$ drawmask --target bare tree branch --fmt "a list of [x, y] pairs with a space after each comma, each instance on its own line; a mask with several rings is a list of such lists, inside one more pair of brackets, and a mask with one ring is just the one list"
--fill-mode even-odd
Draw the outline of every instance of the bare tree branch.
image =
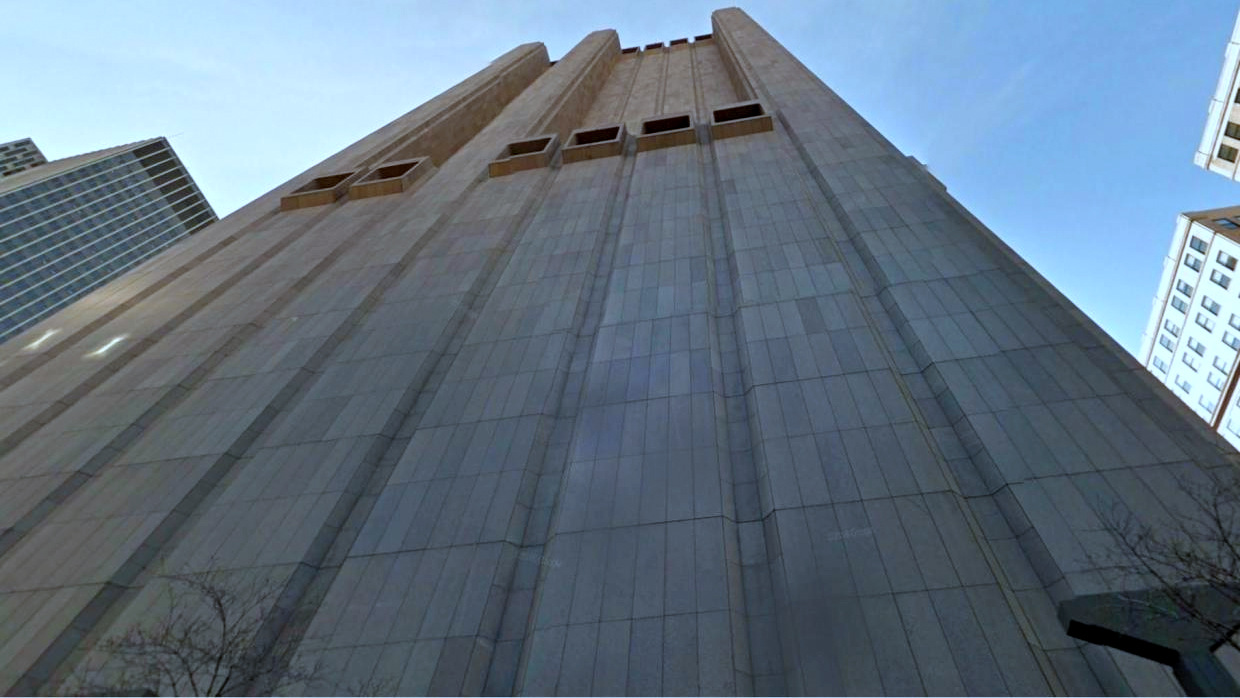
[[161, 610], [98, 643], [62, 686], [61, 691], [76, 695], [126, 694], [219, 696], [259, 682], [276, 691], [298, 682], [316, 681], [319, 666], [299, 667], [288, 661], [294, 648], [279, 646], [267, 648], [260, 647], [261, 634], [272, 613], [282, 587], [278, 580], [267, 578], [244, 578], [241, 573], [210, 572], [206, 573], [160, 575], [154, 582], [165, 585]]

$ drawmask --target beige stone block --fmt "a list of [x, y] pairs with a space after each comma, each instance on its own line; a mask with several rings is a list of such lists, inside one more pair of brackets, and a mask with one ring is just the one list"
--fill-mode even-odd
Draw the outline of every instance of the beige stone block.
[[712, 138], [716, 140], [736, 137], [773, 130], [772, 116], [760, 100], [751, 100], [718, 107], [712, 110], [711, 127]]
[[548, 166], [559, 144], [559, 136], [555, 134], [545, 134], [533, 138], [512, 142], [505, 147], [497, 159], [489, 163], [488, 169], [491, 177], [504, 176], [515, 172]]
[[642, 152], [657, 149], [697, 143], [697, 137], [693, 122], [692, 115], [687, 113], [664, 115], [643, 119], [641, 123], [641, 133], [636, 136], [638, 152]]
[[568, 144], [563, 148], [563, 160], [564, 164], [594, 159], [622, 155], [627, 137], [627, 130], [623, 124], [610, 124], [603, 126], [579, 129], [572, 132], [568, 140]]
[[414, 158], [383, 163], [374, 167], [352, 185], [349, 190], [349, 196], [353, 200], [413, 191], [421, 182], [425, 181], [432, 167], [427, 157]]

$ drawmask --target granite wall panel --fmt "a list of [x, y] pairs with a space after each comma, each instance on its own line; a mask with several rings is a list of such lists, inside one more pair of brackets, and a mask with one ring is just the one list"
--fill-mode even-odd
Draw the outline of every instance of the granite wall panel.
[[[1173, 487], [1236, 459], [1087, 319], [739, 9], [714, 12], [711, 38], [623, 54], [614, 31], [593, 32], [553, 66], [537, 43], [514, 48], [481, 72], [0, 347], [0, 681], [7, 693], [63, 690], [73, 668], [96, 659], [93, 644], [160, 614], [170, 571], [278, 587], [263, 629], [321, 672], [284, 692], [438, 694], [1166, 694], [1180, 691], [1166, 667], [1067, 637], [1055, 613], [1058, 601], [1112, 588], [1092, 559], [1108, 549], [1099, 513], [1117, 505], [1155, 519], [1185, 510]], [[487, 178], [487, 165], [508, 143], [538, 135], [687, 111], [705, 125], [713, 107], [758, 98], [774, 116], [774, 130], [711, 142], [703, 124], [695, 144], [569, 163]], [[312, 177], [425, 154], [436, 168], [416, 191], [278, 213], [278, 198]]]

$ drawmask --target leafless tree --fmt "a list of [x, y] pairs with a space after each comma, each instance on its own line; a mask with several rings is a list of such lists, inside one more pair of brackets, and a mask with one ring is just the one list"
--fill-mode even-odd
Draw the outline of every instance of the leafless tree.
[[1240, 651], [1240, 643], [1236, 631], [1240, 622], [1240, 476], [1230, 465], [1199, 481], [1181, 480], [1178, 485], [1182, 507], [1172, 515], [1154, 520], [1118, 506], [1102, 517], [1104, 528], [1115, 542], [1114, 549], [1107, 554], [1104, 566], [1130, 581], [1141, 582], [1125, 586], [1144, 590], [1120, 594], [1128, 607], [1153, 618], [1181, 625], [1188, 623], [1195, 627], [1193, 634], [1217, 639]]
[[161, 602], [148, 621], [135, 623], [99, 642], [60, 689], [70, 694], [111, 695], [189, 695], [212, 696], [234, 695], [258, 684], [273, 693], [314, 681], [319, 668], [293, 666], [290, 648], [263, 639], [282, 587], [270, 578], [242, 579], [237, 575], [213, 572], [209, 573], [160, 575], [156, 580], [165, 588]]

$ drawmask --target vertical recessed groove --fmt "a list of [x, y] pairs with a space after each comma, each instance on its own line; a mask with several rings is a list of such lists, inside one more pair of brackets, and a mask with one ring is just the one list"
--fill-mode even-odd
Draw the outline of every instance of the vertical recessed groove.
[[[434, 358], [406, 389], [388, 419], [392, 436], [374, 435], [367, 457], [358, 467], [343, 495], [310, 546], [311, 557], [300, 562], [308, 568], [308, 575], [291, 578], [283, 595], [289, 606], [288, 612], [273, 615], [266, 634], [291, 647], [299, 645], [313, 618], [313, 613], [327, 593], [376, 499], [365, 495], [373, 491], [377, 479], [388, 475], [399, 454], [391, 452], [394, 446], [408, 441], [397, 437], [416, 425], [437, 392], [456, 353], [476, 323], [479, 307], [503, 273], [514, 247], [527, 230], [546, 195], [554, 176], [549, 170], [543, 173], [509, 232], [504, 235], [465, 295], [466, 300], [453, 315], [432, 352]], [[351, 325], [361, 326], [369, 312], [379, 306], [381, 297], [407, 272], [419, 253], [445, 230], [470, 197], [461, 196], [458, 206], [438, 218], [429, 233], [397, 263], [372, 294], [373, 301]], [[308, 392], [313, 386], [314, 381], [308, 381], [301, 391]], [[270, 688], [256, 685], [248, 688], [263, 692]], [[483, 180], [476, 180], [470, 187], [472, 193]], [[344, 522], [338, 528], [331, 522]], [[269, 652], [273, 645], [262, 649]]]
[[[118, 304], [28, 361], [20, 365], [0, 378], [0, 390], [5, 389], [60, 355], [84, 338], [144, 300], [154, 295], [237, 240], [269, 220], [275, 215], [274, 211], [263, 215], [232, 234], [226, 237], [167, 274], [159, 280]], [[147, 263], [156, 263], [154, 258]], [[5, 449], [0, 444], [0, 452]]]
[[[875, 298], [889, 287], [881, 282], [884, 278], [878, 268], [872, 252], [862, 239], [831, 187], [813, 162], [804, 145], [781, 112], [778, 116], [780, 123], [837, 221], [844, 231], [845, 239], [863, 268], [859, 271], [840, 250], [843, 267], [856, 284], [858, 277], [865, 276]], [[989, 544], [978, 545], [991, 571], [1000, 582], [998, 586], [1034, 657], [1044, 678], [1056, 695], [1068, 695], [1040, 643], [1032, 622], [1012, 590], [1013, 585]], [[921, 412], [913, 410], [913, 420], [934, 457], [937, 466], [952, 492], [963, 500], [968, 499], [954, 472], [947, 464]], [[885, 339], [877, 334], [876, 343], [890, 369], [896, 385], [908, 404], [917, 404]], [[972, 507], [960, 506], [960, 512], [977, 541], [988, 541]], [[868, 303], [859, 303], [860, 310], [871, 327], [878, 327]], [[934, 398], [942, 404], [946, 393], [940, 393]], [[901, 338], [908, 342], [903, 330], [898, 329]], [[892, 322], [895, 327], [908, 326]], [[833, 239], [830, 244], [840, 247]], [[952, 429], [959, 434], [954, 423]]]
[[[718, 433], [721, 466], [729, 468], [731, 472], [728, 481], [732, 488], [731, 508], [724, 508], [724, 516], [734, 523], [733, 541], [739, 558], [735, 561], [738, 569], [743, 569], [746, 548], [739, 535], [739, 526], [745, 522], [737, 511], [735, 490], [738, 482], [758, 481], [757, 469], [751, 451], [734, 452], [732, 432], [734, 426], [728, 418], [734, 411], [745, 418], [738, 424], [751, 433], [756, 429], [746, 404], [744, 391], [730, 394], [726, 375], [735, 371], [738, 375], [741, 369], [736, 317], [737, 308], [736, 293], [735, 256], [730, 241], [728, 216], [723, 201], [723, 191], [714, 141], [699, 149], [700, 161], [699, 175], [708, 219], [706, 242], [710, 257], [708, 268], [708, 286], [710, 333], [711, 343], [718, 356], [712, 375], [715, 393], [723, 406], [723, 424]], [[753, 647], [749, 610], [745, 605], [743, 570], [737, 582], [741, 587], [741, 608], [732, 610], [743, 618], [745, 627], [732, 629], [733, 633], [743, 633], [749, 640], [745, 647]], [[752, 653], [742, 657], [751, 693], [753, 689]], [[777, 637], [761, 639], [773, 644], [782, 663], [782, 650]], [[725, 303], [720, 297], [720, 288], [725, 283], [729, 288]], [[695, 64], [695, 84], [700, 98], [700, 91]], [[741, 673], [739, 667], [734, 667], [734, 672]]]
[[630, 79], [618, 111], [613, 119], [610, 120], [613, 122], [620, 123], [625, 121], [624, 116], [626, 112], [628, 103], [631, 98], [641, 66], [641, 61], [644, 60], [644, 54], [638, 53], [636, 58], [631, 59], [635, 64], [632, 70], [632, 75]]
[[[352, 244], [351, 238], [340, 243], [309, 271], [300, 277], [248, 323], [238, 326], [220, 342], [216, 349], [204, 357], [182, 382], [167, 387], [161, 396], [126, 429], [101, 446], [84, 464], [13, 525], [0, 533], [0, 560], [4, 557], [27, 533], [53, 513], [105, 466], [117, 458], [162, 416], [176, 407], [209, 375], [211, 370], [258, 331], [269, 319], [290, 302], [316, 278]], [[233, 276], [239, 279], [254, 271], [251, 266], [268, 262], [299, 237], [291, 234]], [[187, 309], [195, 312], [217, 296], [202, 297]], [[330, 210], [318, 214], [308, 226], [311, 232], [327, 216]], [[380, 220], [373, 219], [356, 234], [363, 235]], [[158, 332], [151, 336], [149, 346], [166, 333]], [[224, 287], [230, 286], [236, 281], [225, 281]]]
[[[568, 376], [576, 366], [581, 366], [583, 376], [596, 342], [603, 315], [603, 308], [607, 298], [628, 196], [634, 171], [636, 158], [630, 154], [621, 156], [615, 184], [609, 199], [592, 269], [591, 287], [573, 331], [574, 341], [567, 369], [563, 372], [557, 398], [558, 408], [550, 430], [553, 435], [566, 432], [571, 436], [579, 411], [579, 404], [584, 384], [578, 384], [574, 393], [568, 393]], [[565, 447], [563, 457], [552, 462], [544, 449], [535, 492], [543, 491], [544, 481], [556, 481], [553, 500], [553, 511], [540, 531], [526, 526], [518, 560], [530, 555], [538, 549], [544, 550], [554, 526], [566, 475], [570, 451]], [[513, 693], [522, 685], [529, 648], [528, 644], [535, 618], [536, 604], [531, 604], [524, 623], [514, 680]], [[534, 584], [535, 593], [541, 587], [547, 567], [539, 565], [539, 574]], [[504, 603], [506, 610], [511, 597], [511, 587]], [[489, 672], [487, 687], [493, 689], [490, 679], [493, 668]]]
[[[131, 361], [137, 358], [212, 302], [230, 287], [251, 274], [296, 241], [297, 236], [290, 233], [222, 281], [209, 292], [202, 295], [180, 312], [148, 334], [138, 339], [137, 343], [103, 365], [69, 392], [23, 424], [0, 441], [0, 453], [8, 453], [64, 412], [78, 400], [86, 396]], [[333, 209], [329, 208], [316, 216], [309, 225], [314, 227]]]
[[[347, 488], [311, 545], [309, 559], [303, 558], [305, 574], [291, 576], [284, 590], [282, 612], [273, 614], [262, 636], [272, 641], [258, 650], [269, 653], [277, 640], [289, 647], [298, 646], [313, 620], [314, 612], [328, 593], [363, 524], [377, 501], [370, 495], [390, 473], [400, 455], [394, 449], [408, 442], [404, 435], [413, 433], [432, 403], [457, 355], [475, 326], [479, 312], [502, 277], [517, 246], [531, 226], [548, 195], [560, 169], [546, 169], [527, 195], [510, 229], [501, 237], [432, 350], [433, 358], [406, 389], [388, 418], [389, 429], [373, 438], [368, 454], [354, 473]], [[423, 248], [444, 231], [484, 180], [475, 180], [456, 206], [436, 219], [435, 224], [383, 279], [366, 311], [378, 307], [382, 295], [403, 276]], [[605, 54], [600, 50], [589, 60], [586, 69], [561, 90], [561, 95], [530, 130], [537, 131], [558, 116], [564, 105], [582, 91], [581, 85]], [[254, 685], [251, 690], [266, 691], [269, 687]], [[364, 321], [364, 315], [353, 323], [359, 327]], [[309, 391], [312, 380], [302, 390]]]
[[[173, 539], [216, 486], [294, 395], [298, 386], [314, 375], [330, 353], [347, 335], [352, 326], [346, 322], [335, 331], [304, 366], [291, 376], [276, 395], [256, 416], [253, 421], [215, 460], [205, 473], [167, 514], [156, 528], [111, 576], [106, 583], [122, 589], [132, 586], [169, 541]], [[14, 686], [15, 691], [33, 693], [47, 680], [93, 628], [97, 619], [112, 611], [109, 607], [119, 599], [100, 591], [28, 670]], [[356, 236], [350, 236], [336, 245], [327, 255], [264, 309], [255, 320], [239, 327], [204, 363], [218, 362], [233, 348], [259, 331], [264, 323], [297, 297], [316, 278], [329, 268], [349, 248], [355, 244]], [[393, 206], [385, 215], [372, 218], [355, 234], [362, 237], [397, 209]], [[191, 393], [181, 389], [163, 407], [163, 412], [172, 409]], [[122, 455], [123, 451], [108, 452], [107, 463]], [[315, 217], [314, 226], [329, 213], [325, 212]], [[289, 244], [298, 237], [289, 234], [285, 241]], [[203, 371], [195, 381], [203, 381], [208, 372]], [[80, 478], [75, 491], [89, 480]], [[96, 473], [107, 462], [95, 464]], [[43, 511], [39, 518], [45, 518], [51, 511]]]
[[662, 61], [660, 73], [660, 78], [658, 83], [655, 110], [655, 114], [662, 114], [664, 110], [667, 84], [667, 77], [670, 59], [670, 48], [659, 49]]
[[[830, 212], [830, 217], [843, 229], [844, 240], [855, 254], [846, 256], [840, 243], [829, 236], [822, 238], [834, 248], [859, 297], [862, 289], [869, 288], [875, 298], [887, 287], [881, 283], [884, 279], [871, 251], [861, 238], [851, 219], [784, 113], [780, 111], [777, 116], [781, 128], [776, 131], [785, 133], [800, 161], [821, 195]], [[1005, 571], [988, 544], [978, 546], [995, 578], [1000, 581], [998, 586], [1045, 680], [1057, 695], [1065, 695], [1065, 689], [1039, 642], [1031, 621], [1013, 592]], [[952, 469], [948, 466], [920, 410], [912, 410], [914, 423], [933, 456], [938, 469], [951, 491], [962, 499], [967, 499]], [[909, 405], [917, 404], [885, 338], [876, 333], [875, 341], [900, 393]], [[745, 76], [745, 81], [755, 87], [755, 93], [771, 103], [776, 103], [745, 56], [734, 54], [740, 73]], [[977, 541], [987, 541], [986, 536], [971, 507], [961, 505], [960, 512]], [[861, 302], [857, 305], [871, 327], [878, 327], [868, 303]], [[819, 211], [821, 204], [814, 200], [813, 205], [825, 230], [828, 216]]]

